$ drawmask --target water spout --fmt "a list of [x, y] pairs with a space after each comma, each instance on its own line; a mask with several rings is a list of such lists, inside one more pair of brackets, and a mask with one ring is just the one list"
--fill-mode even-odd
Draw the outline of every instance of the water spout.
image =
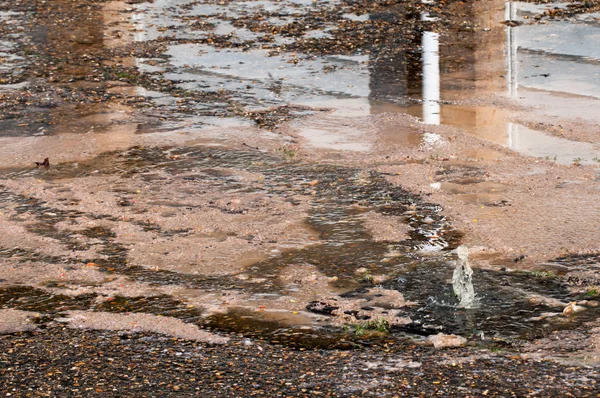
[[468, 249], [465, 245], [461, 245], [456, 249], [459, 260], [453, 274], [452, 280], [453, 290], [459, 301], [458, 308], [472, 308], [475, 303], [475, 296], [472, 278], [473, 271], [469, 265], [468, 256]]

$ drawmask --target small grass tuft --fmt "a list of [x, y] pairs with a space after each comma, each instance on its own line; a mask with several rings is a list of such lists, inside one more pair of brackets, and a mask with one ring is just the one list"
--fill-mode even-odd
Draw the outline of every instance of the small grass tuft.
[[531, 275], [538, 278], [547, 279], [552, 279], [557, 277], [558, 276], [551, 271], [534, 271], [530, 273], [532, 274]]
[[358, 324], [352, 325], [353, 333], [356, 336], [362, 336], [371, 332], [386, 333], [390, 332], [390, 326], [388, 321], [384, 319], [376, 319], [372, 320]]
[[296, 151], [293, 149], [285, 146], [278, 148], [278, 151], [282, 153], [283, 157], [286, 161], [290, 161], [294, 159], [296, 155]]
[[364, 273], [358, 278], [358, 282], [361, 283], [368, 283], [373, 284], [375, 281], [373, 275], [369, 272], [368, 271]]

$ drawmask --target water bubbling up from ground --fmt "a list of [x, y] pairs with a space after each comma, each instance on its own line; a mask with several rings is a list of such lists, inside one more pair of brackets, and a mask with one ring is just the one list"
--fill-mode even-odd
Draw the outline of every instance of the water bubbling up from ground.
[[459, 301], [458, 308], [471, 308], [476, 304], [474, 288], [472, 280], [473, 271], [469, 264], [468, 255], [468, 249], [465, 245], [461, 245], [456, 249], [459, 258], [457, 265], [453, 273], [452, 282], [453, 290]]

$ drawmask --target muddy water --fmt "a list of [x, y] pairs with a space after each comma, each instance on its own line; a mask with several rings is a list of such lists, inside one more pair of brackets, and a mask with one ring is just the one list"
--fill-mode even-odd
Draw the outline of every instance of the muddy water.
[[[410, 326], [398, 328], [399, 332], [420, 335], [442, 331], [470, 336], [493, 336], [497, 339], [538, 336], [557, 328], [574, 327], [596, 312], [590, 308], [588, 316], [539, 322], [534, 319], [547, 312], [560, 316], [562, 307], [552, 309], [529, 301], [533, 295], [568, 303], [576, 298], [557, 280], [534, 277], [530, 274], [483, 271], [477, 271], [473, 277], [478, 304], [472, 309], [458, 308], [458, 302], [452, 293], [451, 278], [455, 255], [446, 250], [455, 248], [461, 236], [447, 222], [438, 207], [387, 183], [377, 174], [366, 175], [358, 169], [284, 162], [279, 158], [251, 152], [227, 151], [202, 147], [190, 147], [176, 150], [139, 149], [126, 152], [128, 161], [112, 169], [109, 165], [126, 154], [114, 153], [75, 168], [68, 164], [59, 165], [42, 177], [57, 184], [66, 177], [120, 173], [127, 179], [137, 174], [151, 182], [159, 169], [175, 176], [193, 170], [201, 173], [220, 168], [244, 168], [264, 175], [263, 194], [286, 197], [290, 188], [313, 199], [306, 223], [320, 234], [316, 245], [297, 250], [286, 250], [270, 259], [253, 264], [243, 271], [243, 280], [236, 276], [208, 277], [128, 265], [128, 249], [117, 242], [115, 234], [107, 228], [90, 228], [82, 232], [87, 238], [96, 240], [104, 257], [91, 260], [100, 271], [112, 275], [123, 275], [139, 282], [211, 292], [238, 291], [249, 295], [248, 300], [284, 297], [290, 288], [282, 284], [280, 273], [296, 264], [311, 264], [326, 276], [336, 278], [330, 285], [349, 292], [343, 297], [358, 298], [373, 285], [368, 281], [361, 281], [356, 272], [362, 266], [375, 275], [396, 275], [391, 281], [383, 283], [383, 287], [401, 292], [416, 304], [402, 311], [414, 321]], [[272, 341], [289, 342], [306, 347], [320, 344], [337, 347], [352, 346], [343, 333], [336, 336], [329, 328], [318, 328], [324, 337], [315, 340], [315, 332], [279, 326], [276, 317], [266, 323], [259, 320], [264, 316], [247, 310], [244, 315], [212, 316], [202, 322], [201, 311], [186, 309], [185, 302], [171, 296], [117, 298], [98, 302], [96, 295], [68, 297], [29, 287], [8, 287], [2, 289], [2, 306], [52, 315], [80, 309], [115, 312], [146, 312], [176, 317], [215, 328], [268, 336], [276, 329], [278, 336]], [[85, 249], [72, 236], [57, 231], [55, 225], [67, 219], [81, 217], [81, 212], [65, 212], [49, 206], [46, 202], [18, 196], [5, 189], [1, 198], [4, 206], [16, 202], [16, 214], [33, 213], [36, 221], [27, 230], [39, 235], [53, 237], [74, 250]], [[411, 229], [410, 240], [376, 242], [365, 227], [361, 215], [370, 211], [378, 212], [385, 216], [402, 216]], [[70, 262], [72, 267], [83, 267], [67, 255], [56, 258], [44, 258], [35, 253], [3, 249], [0, 256], [26, 264], [33, 262]], [[245, 189], [238, 181], [204, 173], [203, 180], [210, 179], [227, 190]], [[179, 233], [163, 231], [157, 226], [141, 224], [143, 228], [166, 234]], [[24, 170], [11, 174], [20, 179], [38, 171]], [[60, 280], [45, 283], [45, 288], [61, 288]], [[167, 154], [179, 156], [179, 161], [163, 162]], [[108, 166], [100, 171], [88, 168], [103, 163]], [[91, 215], [98, 218], [110, 218], [110, 215]]]
[[[112, 2], [75, 13], [63, 1], [38, 14], [29, 10], [0, 14], [0, 21], [14, 20], [17, 27], [32, 23], [40, 27], [30, 35], [3, 23], [10, 35], [0, 41], [3, 100], [8, 104], [2, 119], [0, 205], [10, 223], [41, 239], [52, 239], [62, 252], [50, 253], [28, 247], [0, 247], [0, 257], [11, 265], [60, 264], [68, 274], [88, 266], [107, 278], [98, 282], [52, 279], [31, 285], [25, 280], [0, 284], [1, 306], [42, 313], [41, 324], [69, 311], [145, 312], [173, 317], [219, 331], [233, 331], [303, 346], [353, 346], [352, 339], [327, 316], [308, 312], [302, 277], [288, 284], [282, 274], [295, 267], [313, 267], [315, 278], [326, 279], [324, 295], [360, 300], [377, 284], [402, 294], [415, 304], [401, 308], [396, 317], [409, 316], [413, 323], [392, 327], [392, 333], [420, 336], [439, 332], [456, 333], [483, 341], [539, 337], [564, 328], [574, 328], [598, 315], [594, 307], [572, 317], [562, 315], [563, 306], [584, 297], [556, 275], [476, 268], [473, 277], [477, 302], [475, 308], [459, 309], [450, 284], [456, 248], [463, 237], [441, 207], [424, 196], [391, 184], [383, 173], [331, 161], [356, 155], [363, 162], [378, 151], [363, 122], [350, 119], [404, 113], [417, 117], [410, 123], [381, 132], [385, 143], [422, 151], [440, 147], [450, 140], [424, 126], [447, 125], [498, 146], [493, 149], [462, 148], [454, 157], [472, 157], [491, 162], [502, 156], [502, 148], [564, 164], [594, 165], [600, 153], [597, 136], [598, 53], [584, 43], [597, 36], [597, 21], [579, 17], [565, 21], [517, 26], [501, 24], [506, 18], [523, 23], [547, 7], [495, 1], [450, 6], [450, 12], [440, 12], [433, 3], [413, 6], [357, 8], [349, 4], [304, 2], [186, 3], [167, 0], [136, 4]], [[279, 246], [229, 266], [237, 270], [217, 274], [197, 269], [167, 269], [154, 264], [133, 264], [134, 252], [149, 248], [123, 241], [114, 224], [128, 225], [152, 235], [147, 240], [192, 238], [202, 242], [209, 238], [224, 243], [229, 238], [252, 241], [255, 235], [218, 231], [196, 236], [190, 228], [167, 227], [167, 216], [128, 219], [112, 207], [101, 210], [83, 201], [105, 192], [123, 208], [136, 210], [135, 186], [166, 186], [173, 181], [190, 185], [188, 196], [200, 196], [198, 186], [222, 196], [277, 198], [293, 207], [309, 202], [301, 227], [312, 232], [313, 241]], [[485, 172], [476, 166], [451, 164], [436, 174], [436, 188], [479, 202], [482, 193], [496, 192], [486, 203], [495, 208], [509, 203], [497, 197], [505, 185], [485, 181]], [[392, 218], [409, 230], [407, 240], [376, 240], [364, 221], [370, 212]], [[105, 183], [101, 191], [68, 201], [55, 193], [87, 178]], [[122, 277], [137, 287], [160, 289], [153, 296], [103, 292], [103, 286]], [[180, 198], [165, 198], [151, 189], [144, 193], [152, 203], [166, 203], [172, 214], [194, 207]], [[215, 312], [208, 303], [190, 300], [200, 293], [241, 298]], [[326, 162], [303, 161], [297, 153], [304, 147], [334, 152]], [[260, 184], [251, 184], [239, 177], [241, 171], [259, 175]], [[31, 168], [31, 164], [50, 156], [51, 168]], [[94, 221], [75, 233], [64, 228], [65, 221], [76, 225]], [[79, 27], [72, 31], [56, 25], [58, 17]], [[227, 216], [243, 216], [243, 210], [222, 207]], [[36, 180], [48, 189], [22, 188]], [[378, 320], [367, 309], [361, 320]], [[84, 287], [93, 293], [67, 295]], [[407, 157], [391, 166], [403, 166], [412, 161]], [[73, 252], [94, 251], [82, 259]], [[282, 307], [281, 300], [302, 303]], [[281, 125], [296, 131], [286, 136]], [[175, 242], [165, 251], [178, 251]]]
[[[249, 190], [234, 179], [225, 179], [220, 175], [210, 175], [215, 167], [230, 168], [244, 167], [247, 171], [260, 171], [265, 179], [263, 194], [287, 197], [290, 188], [297, 194], [315, 197], [306, 223], [319, 233], [320, 241], [319, 247], [284, 253], [284, 257], [259, 263], [249, 268], [260, 275], [267, 270], [285, 267], [287, 263], [296, 262], [323, 263], [318, 267], [327, 275], [351, 279], [355, 270], [365, 263], [377, 263], [389, 249], [408, 251], [432, 249], [439, 250], [452, 248], [459, 236], [440, 213], [440, 208], [387, 183], [378, 175], [363, 175], [360, 170], [329, 166], [289, 164], [276, 157], [249, 152], [226, 151], [204, 147], [189, 147], [177, 150], [138, 149], [123, 153], [109, 154], [89, 163], [65, 164], [54, 167], [51, 172], [41, 175], [46, 181], [59, 182], [64, 178], [76, 176], [121, 174], [126, 177], [139, 174], [150, 182], [159, 169], [175, 175], [192, 170], [201, 170], [203, 182], [211, 181], [227, 190]], [[53, 226], [66, 219], [80, 217], [84, 213], [77, 211], [65, 211], [50, 207], [46, 202], [20, 196], [4, 190], [2, 198], [5, 203], [18, 203], [17, 214], [32, 212], [38, 221], [31, 229], [34, 233], [51, 236], [73, 247], [77, 245], [68, 234], [62, 234]], [[360, 215], [372, 210], [388, 216], [404, 216], [404, 220], [413, 230], [410, 240], [394, 243], [374, 242], [368, 230], [363, 226], [364, 218]], [[103, 240], [105, 247], [102, 252], [109, 256], [109, 265], [122, 266], [124, 251], [113, 240], [116, 236], [108, 229], [98, 227], [84, 230], [85, 237]], [[28, 169], [7, 173], [8, 177], [24, 178], [30, 175], [37, 175], [37, 170]], [[125, 156], [129, 159], [113, 168], [114, 160]], [[182, 157], [178, 162], [164, 161], [168, 155]], [[159, 232], [161, 228], [141, 223], [141, 227]], [[99, 219], [115, 219], [109, 215], [94, 215]], [[255, 288], [269, 291], [270, 283]], [[12, 251], [6, 251], [7, 258], [16, 254]], [[102, 164], [108, 166], [102, 170], [94, 169]], [[162, 277], [157, 275], [152, 281], [160, 282]], [[375, 267], [394, 267], [394, 263]], [[148, 272], [147, 278], [152, 278], [152, 273]], [[179, 276], [183, 282], [187, 276]], [[100, 264], [107, 262], [99, 259]]]

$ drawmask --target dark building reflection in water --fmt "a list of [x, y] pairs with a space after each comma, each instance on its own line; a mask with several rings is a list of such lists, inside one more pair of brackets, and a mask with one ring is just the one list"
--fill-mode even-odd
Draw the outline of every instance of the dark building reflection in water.
[[[442, 124], [454, 126], [478, 137], [532, 156], [553, 158], [562, 163], [571, 163], [575, 158], [586, 164], [598, 158], [600, 149], [590, 144], [563, 139], [531, 128], [542, 120], [560, 124], [561, 120], [578, 118], [597, 126], [600, 120], [594, 109], [600, 97], [600, 52], [595, 44], [600, 38], [600, 26], [593, 15], [567, 20], [550, 20], [547, 24], [531, 23], [535, 15], [542, 14], [549, 5], [497, 0], [483, 0], [448, 3], [443, 10], [429, 5], [428, 0], [423, 0], [424, 11], [417, 15], [398, 16], [399, 9], [385, 16], [411, 27], [403, 30], [403, 34], [387, 40], [384, 48], [372, 56], [370, 106], [371, 113], [392, 112], [405, 112], [419, 118], [426, 124]], [[536, 116], [519, 123], [515, 123], [515, 112], [491, 103], [489, 94], [505, 96], [522, 105], [536, 109]], [[521, 22], [517, 28], [506, 20]]]
[[[380, 103], [384, 101], [396, 104], [414, 116], [425, 119], [426, 123], [438, 124], [456, 118], [453, 107], [439, 107], [440, 101], [452, 101], [471, 96], [478, 91], [504, 91], [504, 51], [505, 47], [504, 1], [495, 0], [473, 1], [457, 2], [448, 5], [447, 11], [434, 13], [425, 11], [408, 13], [400, 6], [392, 7], [385, 13], [371, 15], [371, 20], [384, 19], [396, 22], [402, 26], [400, 33], [388, 38], [381, 50], [372, 56], [370, 75], [371, 103], [372, 113], [391, 110], [390, 106]], [[461, 114], [461, 118], [475, 118], [475, 115]]]
[[384, 12], [373, 13], [368, 18], [373, 21], [385, 21], [393, 26], [388, 33], [386, 38], [377, 51], [372, 54], [370, 62], [370, 93], [369, 98], [376, 107], [378, 103], [385, 102], [396, 103], [402, 105], [408, 105], [410, 96], [421, 89], [421, 74], [420, 33], [418, 29], [420, 14], [416, 12], [408, 10], [406, 6], [398, 4], [389, 8]]

